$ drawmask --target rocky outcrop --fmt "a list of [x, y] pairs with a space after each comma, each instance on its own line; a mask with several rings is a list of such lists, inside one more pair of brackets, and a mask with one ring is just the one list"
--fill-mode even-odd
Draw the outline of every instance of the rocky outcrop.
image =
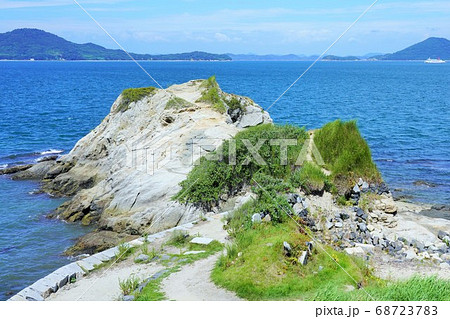
[[[15, 177], [38, 176], [43, 180], [43, 190], [56, 196], [74, 196], [62, 205], [53, 216], [72, 222], [80, 221], [86, 225], [97, 223], [98, 229], [97, 235], [106, 234], [107, 240], [94, 250], [104, 249], [114, 244], [112, 233], [135, 235], [152, 233], [190, 221], [203, 212], [198, 207], [182, 205], [170, 199], [181, 189], [178, 185], [186, 176], [199, 158], [217, 148], [223, 141], [232, 137], [244, 127], [272, 122], [267, 112], [265, 112], [249, 98], [228, 94], [218, 89], [219, 96], [225, 106], [232, 100], [234, 104], [239, 103], [239, 112], [220, 112], [200, 98], [205, 89], [202, 79], [172, 86], [165, 90], [149, 90], [151, 93], [136, 101], [129, 103], [119, 96], [112, 106], [110, 113], [101, 124], [78, 142], [68, 155], [63, 156], [50, 166], [48, 161], [37, 164]], [[82, 250], [92, 253], [92, 249], [88, 247], [93, 237], [92, 233], [89, 238], [81, 242]]]

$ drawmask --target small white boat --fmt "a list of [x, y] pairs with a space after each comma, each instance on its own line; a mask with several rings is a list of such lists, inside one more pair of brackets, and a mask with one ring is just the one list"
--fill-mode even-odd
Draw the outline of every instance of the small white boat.
[[431, 64], [441, 64], [447, 62], [444, 60], [439, 59], [441, 58], [433, 59], [429, 58], [423, 62], [426, 62], [424, 63]]

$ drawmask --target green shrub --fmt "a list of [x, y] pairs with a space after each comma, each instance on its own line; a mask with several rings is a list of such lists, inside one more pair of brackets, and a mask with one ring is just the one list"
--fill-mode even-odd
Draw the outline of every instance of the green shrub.
[[244, 108], [236, 97], [233, 96], [228, 102], [227, 100], [227, 104], [230, 110], [234, 110], [239, 109], [244, 110]]
[[201, 87], [204, 87], [205, 89], [202, 93], [201, 97], [196, 101], [199, 102], [203, 102], [211, 104], [213, 108], [214, 109], [221, 113], [227, 112], [226, 111], [226, 107], [224, 103], [219, 94], [219, 87], [216, 81], [216, 80], [215, 76], [211, 76], [210, 78], [206, 80], [202, 83]]
[[144, 87], [142, 88], [132, 88], [126, 89], [121, 93], [122, 97], [122, 100], [120, 104], [117, 109], [117, 111], [124, 112], [128, 109], [130, 103], [139, 101], [145, 97], [153, 94], [157, 92], [157, 88], [153, 87]]
[[331, 171], [336, 185], [342, 190], [353, 186], [356, 180], [360, 177], [369, 182], [381, 182], [381, 176], [377, 168], [372, 159], [370, 149], [367, 143], [361, 135], [357, 126], [356, 121], [342, 122], [340, 119], [327, 124], [315, 133], [314, 141], [323, 159], [327, 166]]
[[[224, 142], [222, 146], [211, 155], [218, 155], [221, 159], [213, 160], [203, 157], [188, 175], [187, 179], [180, 183], [183, 189], [173, 198], [184, 203], [192, 203], [209, 209], [217, 203], [221, 194], [234, 194], [245, 186], [255, 184], [253, 178], [262, 183], [266, 187], [277, 192], [284, 192], [292, 189], [287, 182], [306, 138], [305, 129], [292, 126], [284, 126], [265, 124], [246, 129], [237, 134], [232, 140]], [[287, 147], [287, 163], [281, 163], [281, 150], [279, 145], [273, 145], [268, 141], [278, 139], [296, 139], [298, 145]], [[260, 163], [252, 156], [245, 145], [246, 141], [254, 146], [259, 142], [265, 140], [259, 149], [258, 153], [265, 163]]]

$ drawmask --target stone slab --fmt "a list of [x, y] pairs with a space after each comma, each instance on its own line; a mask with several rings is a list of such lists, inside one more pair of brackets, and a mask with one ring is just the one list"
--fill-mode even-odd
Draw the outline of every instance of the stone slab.
[[187, 251], [189, 252], [185, 252], [184, 255], [193, 255], [198, 254], [205, 253], [205, 251]]
[[204, 237], [194, 237], [190, 242], [195, 244], [208, 245], [213, 241], [213, 239]]

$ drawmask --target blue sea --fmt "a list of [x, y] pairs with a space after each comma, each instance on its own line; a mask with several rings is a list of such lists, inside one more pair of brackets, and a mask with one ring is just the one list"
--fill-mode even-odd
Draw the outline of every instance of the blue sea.
[[[318, 62], [269, 112], [276, 123], [289, 123], [315, 129], [334, 119], [357, 119], [361, 131], [371, 147], [373, 156], [386, 181], [396, 194], [408, 196], [414, 201], [421, 202], [450, 204], [450, 64], [432, 65], [415, 62]], [[133, 62], [17, 62], [1, 61], [0, 69], [0, 167], [31, 162], [46, 154], [61, 154], [69, 151], [79, 139], [100, 123], [121, 91], [129, 87], [156, 86]], [[0, 301], [69, 261], [60, 254], [89, 229], [78, 225], [45, 218], [46, 214], [62, 203], [64, 199], [56, 199], [44, 194], [32, 194], [40, 186], [35, 182], [10, 180], [5, 176], [0, 176]], [[142, 62], [142, 64], [163, 87], [193, 79], [206, 78], [215, 74], [222, 90], [250, 97], [263, 107], [268, 108], [286, 88], [308, 67], [311, 62]], [[436, 187], [416, 186], [412, 183], [418, 179], [432, 183]]]

